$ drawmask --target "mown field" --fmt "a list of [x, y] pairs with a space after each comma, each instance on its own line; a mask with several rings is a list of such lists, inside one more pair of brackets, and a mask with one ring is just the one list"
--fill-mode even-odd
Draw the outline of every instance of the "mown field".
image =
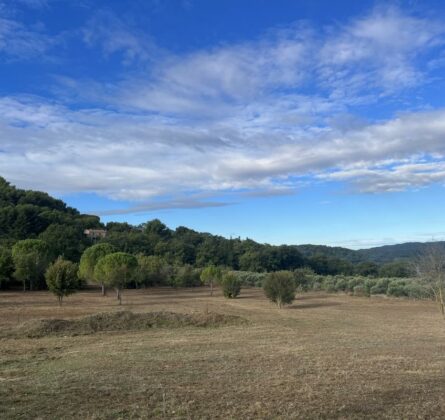
[[[342, 294], [311, 293], [299, 295], [293, 305], [281, 310], [269, 303], [258, 289], [245, 289], [237, 300], [225, 300], [219, 292], [211, 298], [206, 289], [149, 289], [125, 291], [122, 308], [118, 307], [114, 295], [103, 298], [95, 291], [86, 291], [68, 298], [62, 308], [58, 308], [54, 297], [47, 292], [4, 292], [0, 294], [0, 418], [102, 419], [161, 418], [281, 419], [296, 418], [404, 418], [445, 419], [445, 323], [432, 302], [378, 297], [353, 297]], [[33, 319], [50, 318], [77, 319], [93, 313], [123, 310], [141, 313], [164, 310], [201, 316], [209, 312], [240, 316], [245, 322], [216, 326], [168, 326], [143, 330], [97, 332], [85, 335], [51, 335], [29, 339], [18, 326]]]

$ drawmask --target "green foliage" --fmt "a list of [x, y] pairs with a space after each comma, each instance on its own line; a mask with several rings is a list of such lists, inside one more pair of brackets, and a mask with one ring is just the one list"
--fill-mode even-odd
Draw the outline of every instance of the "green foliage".
[[186, 264], [187, 265], [176, 267], [175, 270], [174, 275], [171, 280], [171, 285], [174, 287], [196, 287], [201, 286], [201, 281], [200, 277], [201, 271], [198, 269], [193, 268], [193, 266]]
[[380, 268], [379, 275], [382, 277], [395, 277], [404, 278], [412, 276], [412, 271], [408, 263], [404, 261], [395, 261], [390, 263], [385, 264]]
[[380, 278], [382, 279], [378, 279], [376, 283], [373, 287], [371, 287], [370, 293], [374, 295], [375, 294], [386, 294], [388, 288], [389, 282], [390, 284], [390, 279], [386, 278]]
[[210, 286], [211, 290], [210, 294], [212, 295], [213, 293], [213, 288], [214, 284], [218, 284], [221, 280], [222, 276], [221, 268], [211, 265], [203, 269], [200, 275], [201, 282], [205, 285], [206, 285]]
[[49, 262], [49, 250], [47, 245], [44, 241], [35, 239], [28, 239], [17, 242], [12, 249], [12, 256], [15, 268], [14, 277], [19, 281], [23, 283], [24, 291], [28, 283], [30, 291], [37, 286], [37, 287], [41, 286], [42, 279]]
[[236, 275], [239, 280], [240, 280], [242, 287], [262, 287], [263, 282], [267, 276], [267, 273], [260, 273], [245, 271], [233, 271], [232, 273]]
[[221, 285], [223, 293], [226, 298], [236, 298], [240, 294], [241, 288], [241, 282], [239, 278], [232, 272], [227, 272], [222, 276]]
[[48, 288], [58, 299], [60, 306], [62, 303], [63, 297], [68, 296], [76, 292], [79, 287], [79, 280], [77, 275], [78, 267], [75, 263], [63, 259], [59, 257], [55, 262], [50, 265], [46, 271], [45, 277]]
[[390, 282], [388, 286], [387, 293], [388, 296], [400, 297], [407, 296], [407, 292], [405, 288], [406, 284], [406, 280], [396, 280], [391, 282]]
[[121, 252], [117, 252], [108, 254], [101, 258], [100, 258], [95, 267], [94, 272], [94, 277], [101, 282], [110, 287], [115, 288], [120, 305], [121, 303], [121, 290], [127, 286], [130, 282], [134, 281], [137, 273], [137, 267], [138, 263], [136, 257], [130, 254]]
[[14, 271], [14, 265], [11, 252], [8, 248], [4, 247], [0, 247], [0, 288], [4, 287], [11, 279], [13, 275]]
[[354, 296], [369, 296], [369, 295], [366, 290], [366, 288], [362, 285], [356, 285], [355, 287], [354, 285], [353, 292]]
[[280, 271], [276, 272], [273, 272], [269, 274], [264, 282], [263, 287], [266, 296], [280, 308], [285, 304], [290, 304], [295, 298], [295, 284], [294, 277], [292, 272], [286, 271]]
[[157, 285], [164, 285], [168, 283], [169, 277], [169, 267], [161, 257], [156, 256], [152, 256], [138, 255], [137, 258], [138, 262], [138, 266], [136, 276], [136, 283], [141, 286], [147, 287], [151, 287]]
[[111, 245], [107, 243], [99, 243], [88, 248], [84, 251], [80, 260], [79, 269], [79, 277], [86, 282], [89, 282], [102, 284], [102, 280], [95, 277], [95, 268], [98, 261], [104, 256], [115, 252], [115, 248]]
[[294, 270], [294, 278], [296, 287], [298, 290], [305, 291], [309, 290], [312, 286], [313, 278], [314, 280], [315, 273], [311, 268], [307, 267], [302, 267], [304, 268], [299, 268]]
[[48, 245], [51, 259], [55, 259], [59, 256], [72, 261], [78, 261], [87, 242], [87, 238], [84, 236], [82, 227], [80, 225], [58, 224], [51, 224], [46, 230], [39, 235], [39, 239], [44, 240]]
[[363, 262], [356, 265], [355, 269], [355, 273], [361, 276], [369, 276], [374, 277], [378, 276], [379, 272], [379, 265], [373, 262]]

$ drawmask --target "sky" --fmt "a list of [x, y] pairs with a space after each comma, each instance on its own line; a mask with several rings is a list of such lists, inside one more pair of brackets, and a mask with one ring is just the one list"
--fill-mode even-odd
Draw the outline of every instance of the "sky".
[[135, 225], [158, 217], [171, 228], [183, 226], [229, 237], [246, 237], [273, 244], [323, 244], [357, 249], [403, 242], [445, 239], [445, 3], [441, 0], [405, 1], [179, 0], [0, 0], [0, 175], [18, 187], [47, 191], [86, 213], [99, 215], [102, 221], [126, 221]]

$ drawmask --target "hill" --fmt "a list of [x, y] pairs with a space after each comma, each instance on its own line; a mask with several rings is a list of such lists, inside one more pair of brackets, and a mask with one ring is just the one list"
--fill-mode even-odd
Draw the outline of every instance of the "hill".
[[[422, 253], [429, 243], [408, 243], [357, 250], [319, 245], [286, 245], [274, 246], [266, 244], [260, 244], [250, 239], [229, 239], [208, 233], [203, 233], [181, 226], [174, 230], [170, 229], [158, 219], [137, 226], [112, 222], [107, 224], [107, 237], [100, 240], [111, 243], [116, 249], [135, 254], [158, 255], [172, 264], [188, 264], [200, 267], [210, 264], [220, 265], [246, 271], [269, 271], [293, 269], [308, 266], [320, 274], [344, 274], [361, 273], [353, 267], [367, 262], [383, 264], [398, 260], [410, 259]], [[89, 228], [105, 228], [97, 216], [81, 214], [75, 209], [43, 192], [18, 189], [0, 177], [0, 244], [9, 248], [16, 242], [23, 239], [36, 238], [45, 240], [51, 248], [54, 257], [60, 255], [77, 262], [82, 252], [92, 242], [82, 233]]]

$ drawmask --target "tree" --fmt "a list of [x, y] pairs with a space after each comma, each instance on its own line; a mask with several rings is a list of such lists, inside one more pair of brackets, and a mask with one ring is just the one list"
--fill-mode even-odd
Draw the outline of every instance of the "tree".
[[357, 274], [363, 276], [369, 276], [374, 277], [378, 276], [379, 272], [379, 267], [376, 263], [368, 261], [366, 261], [358, 264], [355, 268], [356, 275]]
[[213, 265], [207, 266], [209, 267], [204, 268], [200, 275], [201, 281], [205, 284], [210, 286], [210, 296], [213, 296], [213, 286], [221, 281], [222, 275], [221, 270], [220, 268]]
[[264, 283], [263, 287], [265, 294], [272, 302], [276, 303], [279, 308], [281, 308], [283, 304], [290, 304], [295, 298], [295, 284], [294, 277], [292, 273], [288, 271], [277, 271], [269, 274]]
[[401, 277], [399, 278], [409, 277], [413, 274], [411, 268], [407, 262], [403, 261], [395, 261], [393, 262], [387, 263], [382, 266], [379, 271], [379, 276], [382, 277]]
[[24, 291], [26, 290], [26, 284], [29, 283], [29, 290], [33, 290], [33, 285], [41, 279], [48, 265], [49, 260], [48, 255], [48, 246], [44, 241], [35, 239], [28, 239], [17, 242], [12, 249], [12, 256], [15, 267], [14, 277], [23, 283]]
[[223, 291], [224, 296], [227, 298], [235, 298], [240, 294], [241, 288], [241, 283], [240, 279], [233, 273], [230, 272], [226, 273], [222, 276], [221, 284]]
[[445, 319], [445, 249], [437, 245], [432, 245], [426, 250], [422, 256], [418, 258], [415, 268], [417, 274], [421, 280], [432, 292], [439, 307], [441, 314]]
[[75, 293], [79, 286], [78, 271], [78, 267], [76, 263], [62, 259], [60, 256], [56, 261], [49, 266], [45, 274], [46, 283], [49, 289], [58, 299], [60, 307], [62, 304], [63, 297], [68, 296]]
[[79, 266], [79, 277], [84, 280], [88, 282], [96, 283], [96, 282], [100, 284], [102, 289], [102, 294], [104, 297], [106, 293], [105, 286], [102, 280], [95, 277], [95, 267], [100, 258], [112, 253], [115, 252], [115, 248], [111, 245], [107, 243], [100, 243], [90, 247], [86, 249], [82, 255]]
[[168, 278], [168, 268], [166, 264], [163, 259], [157, 256], [153, 256], [137, 255], [138, 265], [136, 279], [136, 283], [145, 287], [148, 286], [152, 286], [161, 284], [165, 284]]
[[8, 248], [4, 247], [0, 247], [0, 288], [10, 280], [13, 275], [14, 270], [14, 266], [12, 258], [11, 252]]
[[60, 256], [71, 261], [79, 261], [84, 245], [85, 239], [81, 225], [70, 225], [65, 222], [65, 224], [52, 224], [43, 232], [39, 235], [39, 239], [44, 240], [48, 245], [51, 257], [54, 259]]
[[134, 280], [137, 272], [137, 267], [138, 263], [136, 257], [130, 254], [121, 252], [116, 252], [103, 256], [105, 257], [100, 258], [95, 267], [94, 273], [94, 277], [102, 282], [106, 285], [112, 287], [116, 290], [117, 297], [120, 305], [122, 302], [121, 292], [128, 284], [128, 283]]

